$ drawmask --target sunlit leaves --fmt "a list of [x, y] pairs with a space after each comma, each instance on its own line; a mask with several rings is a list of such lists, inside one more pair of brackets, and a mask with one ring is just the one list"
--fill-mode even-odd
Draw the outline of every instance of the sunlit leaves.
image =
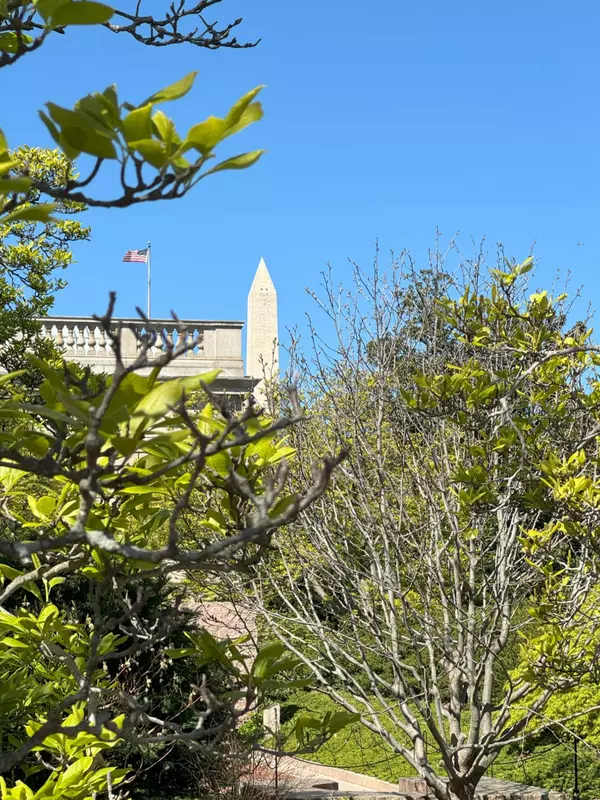
[[[71, 2], [64, 2], [51, 11], [48, 16], [48, 22], [50, 26], [54, 28], [72, 25], [97, 25], [108, 21], [113, 15], [114, 11], [110, 6], [89, 0], [71, 0]], [[38, 7], [43, 6], [44, 0], [38, 3]], [[51, 4], [55, 7], [55, 2]]]

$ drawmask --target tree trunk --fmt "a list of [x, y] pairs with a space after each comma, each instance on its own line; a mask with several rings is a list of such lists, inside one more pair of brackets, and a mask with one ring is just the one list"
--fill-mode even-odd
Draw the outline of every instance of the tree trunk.
[[471, 781], [466, 781], [458, 778], [448, 781], [447, 800], [473, 800], [477, 784]]

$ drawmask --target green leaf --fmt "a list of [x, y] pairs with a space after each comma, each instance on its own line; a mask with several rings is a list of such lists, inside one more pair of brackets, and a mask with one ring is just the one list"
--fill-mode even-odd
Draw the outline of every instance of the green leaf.
[[211, 169], [203, 173], [202, 177], [224, 170], [239, 169], [245, 169], [255, 164], [266, 151], [262, 150], [257, 150], [229, 158]]
[[189, 656], [197, 655], [197, 650], [194, 648], [175, 648], [173, 649], [166, 649], [165, 654], [172, 659], [176, 659]]
[[157, 92], [149, 98], [142, 105], [150, 103], [155, 104], [162, 102], [176, 100], [188, 93], [192, 86], [198, 73], [195, 71], [190, 73], [180, 80]]
[[184, 390], [180, 379], [175, 379], [157, 385], [150, 393], [140, 400], [135, 409], [135, 415], [156, 418], [163, 415], [177, 404], [181, 397]]
[[56, 619], [59, 615], [59, 610], [54, 604], [50, 603], [43, 608], [38, 617], [38, 622], [44, 623], [48, 620]]
[[34, 2], [36, 9], [42, 18], [46, 21], [48, 21], [50, 17], [57, 8], [65, 4], [65, 0], [34, 0]]
[[180, 378], [179, 381], [183, 389], [187, 391], [201, 390], [201, 384], [209, 385], [213, 383], [221, 373], [222, 369], [216, 369], [197, 375]]
[[117, 109], [119, 105], [118, 101], [118, 97], [115, 84], [109, 86], [104, 90], [103, 95], [110, 101], [108, 102], [112, 103]]
[[30, 645], [26, 643], [14, 638], [9, 636], [5, 636], [0, 640], [0, 644], [8, 646], [14, 648], [29, 649]]
[[152, 139], [145, 139], [143, 140], [128, 142], [130, 148], [139, 152], [143, 159], [153, 166], [159, 169], [165, 166], [169, 163], [169, 158], [167, 153], [165, 143]]
[[181, 153], [191, 148], [197, 149], [202, 155], [206, 155], [226, 136], [227, 130], [227, 124], [224, 119], [212, 116], [202, 122], [192, 127], [187, 134], [186, 141], [182, 144]]
[[32, 353], [28, 353], [24, 356], [33, 366], [41, 372], [53, 387], [62, 391], [67, 391], [67, 389], [63, 374]]
[[166, 143], [179, 145], [181, 143], [180, 138], [176, 133], [173, 121], [160, 110], [158, 110], [152, 117], [152, 126], [159, 137]]
[[302, 715], [297, 718], [295, 725], [295, 729], [296, 733], [303, 731], [305, 728], [318, 730], [322, 730], [322, 720], [317, 717], [309, 715]]
[[225, 119], [228, 128], [235, 126], [241, 121], [246, 111], [254, 99], [264, 87], [264, 85], [260, 85], [249, 92], [241, 98], [232, 106]]
[[327, 726], [329, 733], [335, 733], [347, 726], [360, 720], [360, 714], [346, 711], [340, 711], [334, 713], [329, 720]]
[[133, 437], [126, 437], [116, 436], [111, 438], [111, 442], [117, 451], [122, 455], [126, 457], [130, 456], [135, 452], [139, 445], [139, 442]]
[[0, 571], [3, 575], [12, 580], [17, 577], [23, 574], [23, 572], [4, 564], [0, 564]]
[[90, 0], [76, 0], [59, 6], [50, 16], [50, 23], [52, 27], [60, 27], [70, 25], [92, 25], [105, 23], [113, 16], [114, 11], [111, 7], [101, 3]]
[[0, 376], [0, 386], [15, 379], [17, 377], [26, 373], [26, 370], [18, 370], [7, 374]]
[[257, 102], [250, 105], [243, 113], [239, 122], [228, 129], [226, 135], [228, 137], [236, 134], [251, 124], [263, 118], [263, 112], [261, 104]]
[[62, 134], [70, 145], [77, 150], [100, 158], [109, 159], [117, 159], [117, 153], [113, 142], [108, 138], [100, 133], [96, 130], [90, 128], [70, 126], [64, 126], [62, 129]]
[[43, 496], [38, 499], [36, 505], [37, 511], [44, 517], [49, 518], [54, 511], [56, 506], [56, 501], [54, 497], [48, 496]]
[[6, 194], [10, 192], [27, 192], [31, 186], [31, 179], [26, 177], [13, 177], [0, 180], [0, 194]]
[[[15, 53], [19, 51], [20, 43], [19, 38], [15, 32], [11, 31], [0, 34], [0, 51], [11, 53]], [[21, 43], [28, 44], [33, 41], [32, 37], [21, 32]]]
[[94, 762], [94, 756], [88, 756], [79, 759], [69, 766], [66, 771], [60, 774], [58, 782], [58, 786], [64, 791], [64, 789], [78, 782], [83, 778], [84, 774], [90, 770]]
[[[44, 123], [48, 131], [55, 142], [60, 145], [61, 134], [59, 129], [52, 119], [43, 111], [37, 112]], [[69, 158], [73, 157], [70, 153], [66, 153]]]
[[275, 641], [266, 645], [260, 649], [252, 666], [252, 674], [256, 679], [266, 678], [268, 670], [272, 663], [284, 653], [286, 648], [280, 641]]
[[[31, 412], [45, 418], [51, 419], [58, 422], [62, 422], [75, 427], [79, 428], [82, 426], [72, 417], [43, 405], [24, 403], [17, 404], [14, 404], [14, 408], [17, 408], [22, 411]], [[5, 403], [4, 407], [9, 409], [13, 408], [13, 404]]]
[[38, 204], [34, 205], [26, 205], [19, 208], [5, 216], [0, 217], [0, 223], [5, 224], [10, 222], [19, 221], [31, 222], [36, 221], [45, 222], [52, 221], [51, 213], [56, 210], [56, 204]]
[[129, 143], [144, 140], [151, 140], [152, 134], [152, 124], [151, 120], [152, 108], [152, 104], [147, 104], [128, 113], [123, 120], [123, 128], [126, 140]]

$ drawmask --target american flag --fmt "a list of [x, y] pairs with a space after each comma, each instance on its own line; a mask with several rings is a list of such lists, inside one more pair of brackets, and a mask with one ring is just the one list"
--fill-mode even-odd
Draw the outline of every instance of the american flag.
[[148, 258], [148, 248], [143, 249], [135, 250], [128, 250], [123, 258], [123, 262], [146, 263]]

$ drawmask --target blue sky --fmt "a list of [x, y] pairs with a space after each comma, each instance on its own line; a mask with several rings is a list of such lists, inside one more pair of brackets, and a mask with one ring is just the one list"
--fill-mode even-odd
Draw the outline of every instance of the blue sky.
[[[485, 234], [490, 245], [501, 240], [510, 255], [525, 258], [534, 239], [543, 277], [568, 269], [596, 306], [600, 298], [598, 262], [600, 200], [599, 0], [507, 0], [490, 4], [468, 0], [344, 0], [304, 0], [303, 4], [255, 0], [224, 0], [211, 16], [223, 20], [244, 15], [239, 37], [263, 38], [255, 50], [209, 52], [188, 46], [154, 49], [97, 29], [79, 29], [58, 37], [2, 75], [3, 125], [11, 145], [51, 143], [35, 112], [47, 99], [68, 106], [84, 94], [117, 82], [120, 97], [136, 102], [194, 69], [200, 71], [194, 90], [182, 100], [164, 107], [182, 131], [210, 114], [222, 114], [244, 91], [264, 82], [265, 119], [236, 138], [235, 152], [265, 147], [269, 153], [252, 170], [213, 176], [183, 200], [116, 211], [89, 210], [85, 218], [93, 229], [92, 241], [76, 247], [77, 264], [68, 269], [69, 287], [58, 296], [54, 313], [83, 315], [103, 310], [109, 289], [118, 291], [118, 313], [127, 315], [145, 301], [145, 266], [121, 263], [125, 250], [153, 244], [153, 314], [164, 317], [172, 307], [185, 318], [245, 318], [247, 292], [260, 256], [264, 256], [279, 293], [281, 329], [300, 323], [311, 306], [304, 287], [316, 287], [327, 261], [342, 282], [351, 276], [347, 258], [369, 265], [377, 238], [383, 253], [408, 247], [418, 261], [424, 259], [438, 227], [447, 239], [459, 230], [464, 247]], [[149, 9], [160, 8], [164, 0], [145, 0]]]

